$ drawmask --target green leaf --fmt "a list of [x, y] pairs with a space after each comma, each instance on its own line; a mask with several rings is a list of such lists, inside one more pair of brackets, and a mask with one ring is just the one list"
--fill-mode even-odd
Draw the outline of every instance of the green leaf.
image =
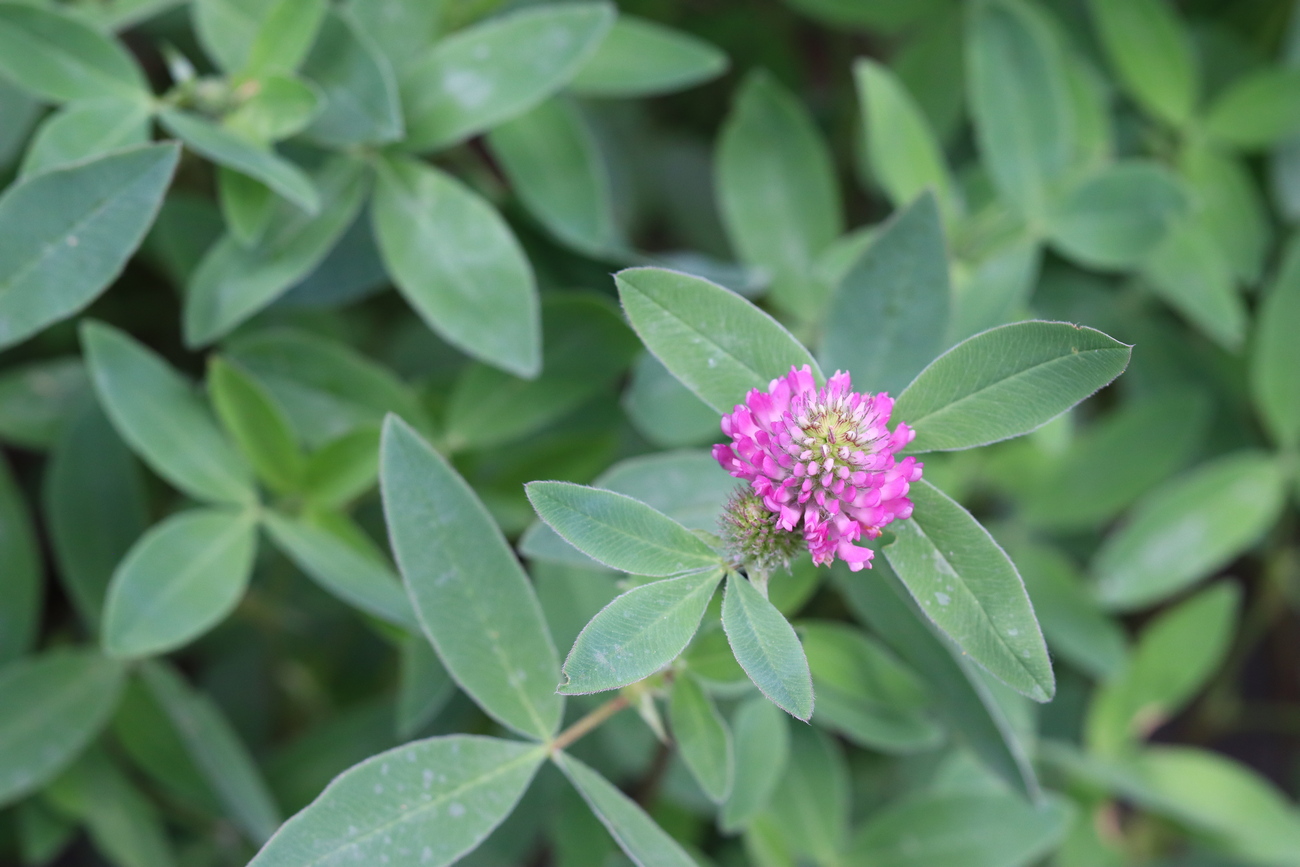
[[490, 204], [451, 176], [425, 164], [395, 159], [382, 163], [372, 211], [376, 236], [386, 265], [400, 291], [430, 327], [459, 350], [520, 377], [536, 377], [541, 364], [537, 288], [529, 261], [506, 223]]
[[522, 114], [566, 85], [584, 65], [614, 22], [615, 10], [605, 3], [567, 3], [523, 9], [476, 24], [437, 42], [433, 48], [403, 71], [401, 93], [407, 119], [407, 137], [402, 146], [409, 150], [423, 151], [450, 146]]
[[1038, 526], [1066, 529], [1084, 529], [1102, 525], [1141, 495], [1185, 466], [1200, 446], [1210, 422], [1210, 401], [1202, 393], [1189, 389], [1145, 397], [1106, 415], [1082, 433], [1037, 483], [1033, 484], [1023, 502], [1022, 517]]
[[927, 119], [904, 85], [890, 69], [867, 58], [855, 62], [853, 69], [864, 130], [861, 139], [874, 180], [883, 188], [895, 208], [901, 209], [914, 201], [928, 189], [936, 196], [943, 215], [950, 220], [960, 215], [962, 208], [959, 194], [950, 173], [942, 148]]
[[276, 204], [265, 236], [255, 246], [247, 247], [228, 234], [210, 248], [192, 276], [186, 295], [184, 322], [186, 344], [193, 347], [207, 345], [267, 306], [311, 273], [319, 265], [353, 221], [364, 200], [368, 182], [360, 163], [345, 157], [327, 162], [317, 174], [322, 209], [314, 217], [289, 204]]
[[295, 71], [313, 45], [317, 31], [328, 8], [327, 0], [275, 0], [269, 6], [248, 49], [247, 57], [240, 71], [240, 79], [260, 79], [268, 76], [289, 74]]
[[1004, 683], [1039, 702], [1049, 701], [1055, 691], [1055, 681], [1044, 641], [1020, 575], [1003, 550], [969, 512], [924, 480], [913, 484], [909, 494], [916, 508], [911, 519], [892, 525], [897, 540], [883, 549], [890, 563], [926, 615], [972, 659]]
[[831, 738], [815, 729], [797, 726], [792, 733], [790, 756], [778, 789], [781, 794], [780, 802], [770, 803], [765, 816], [775, 819], [785, 842], [796, 856], [803, 856], [817, 864], [839, 864], [848, 832], [850, 807], [849, 770], [843, 754]]
[[428, 726], [456, 692], [455, 684], [438, 659], [432, 647], [417, 626], [414, 634], [407, 636], [400, 646], [399, 667], [399, 683], [396, 710], [395, 730], [400, 740], [409, 740]]
[[36, 130], [22, 162], [19, 176], [26, 177], [104, 155], [114, 151], [144, 145], [149, 142], [150, 107], [142, 101], [116, 98], [97, 98], [72, 102], [47, 117]]
[[269, 511], [261, 516], [271, 538], [302, 571], [328, 591], [349, 604], [392, 624], [417, 633], [421, 627], [399, 578], [385, 562], [356, 548], [325, 524], [290, 517]]
[[149, 100], [149, 91], [142, 72], [124, 46], [70, 15], [22, 2], [0, 2], [0, 73], [37, 96], [56, 102], [103, 97], [118, 97], [140, 102]]
[[1146, 263], [1141, 275], [1155, 292], [1200, 330], [1230, 351], [1237, 351], [1244, 340], [1248, 317], [1247, 311], [1235, 288], [1232, 268], [1209, 226], [1201, 219], [1192, 218], [1180, 221], [1168, 234]]
[[1214, 841], [1214, 847], [1252, 863], [1281, 865], [1293, 860], [1296, 851], [1300, 850], [1300, 817], [1291, 801], [1268, 780], [1246, 766], [1216, 753], [1185, 747], [1155, 747], [1145, 751], [1135, 762], [1135, 769], [1145, 785], [1160, 802], [1157, 811], [1205, 833]]
[[[680, 451], [639, 456], [619, 462], [594, 480], [593, 486], [629, 496], [654, 508], [691, 530], [714, 530], [718, 516], [736, 486], [735, 482], [706, 451]], [[520, 550], [529, 557], [599, 569], [599, 564], [575, 549], [539, 519], [526, 532], [520, 542]]]
[[1085, 178], [1052, 204], [1047, 230], [1052, 243], [1065, 255], [1086, 267], [1104, 270], [1133, 268], [1139, 265], [1161, 242], [1174, 222], [1188, 208], [1187, 198], [1175, 176], [1159, 164], [1130, 160], [1112, 164]]
[[303, 495], [314, 505], [332, 508], [343, 506], [372, 489], [377, 482], [380, 427], [360, 427], [329, 441], [307, 459], [303, 473]]
[[552, 758], [622, 849], [638, 867], [696, 867], [696, 863], [682, 848], [673, 837], [660, 828], [642, 809], [639, 805], [589, 767], [561, 751]]
[[83, 309], [116, 279], [154, 219], [177, 162], [178, 152], [175, 146], [163, 144], [129, 150], [32, 177], [10, 186], [0, 197], [0, 347], [8, 347]]
[[806, 721], [812, 717], [814, 700], [812, 679], [802, 645], [790, 624], [753, 584], [733, 572], [728, 574], [722, 609], [722, 622], [730, 645], [739, 663], [753, 682], [768, 699], [798, 719]]
[[195, 35], [203, 49], [219, 69], [230, 74], [236, 73], [246, 64], [250, 50], [264, 21], [275, 4], [275, 0], [194, 0], [191, 8]]
[[1178, 167], [1192, 196], [1195, 217], [1212, 237], [1235, 278], [1252, 287], [1259, 282], [1272, 247], [1272, 225], [1262, 192], [1242, 156], [1225, 153], [1211, 146], [1186, 146], [1180, 155]]
[[1300, 321], [1300, 242], [1293, 241], [1288, 248], [1283, 264], [1260, 306], [1250, 362], [1250, 385], [1255, 406], [1275, 442], [1283, 448], [1294, 448], [1300, 444], [1300, 379], [1294, 372], [1300, 369], [1300, 342], [1294, 340], [1295, 323]]
[[159, 113], [159, 120], [166, 130], [184, 141], [186, 145], [201, 156], [246, 175], [265, 184], [274, 191], [310, 214], [316, 214], [322, 206], [320, 195], [307, 174], [295, 164], [225, 128], [196, 114], [167, 109]]
[[400, 70], [436, 41], [445, 12], [443, 0], [352, 0], [344, 4], [347, 17], [356, 28], [394, 68]]
[[657, 95], [686, 89], [719, 76], [727, 69], [727, 56], [714, 46], [693, 36], [632, 15], [620, 14], [600, 43], [571, 81], [569, 87], [574, 92], [587, 97], [626, 98]]
[[1031, 432], [1114, 380], [1127, 366], [1132, 348], [1096, 330], [1063, 322], [1028, 321], [998, 327], [965, 340], [935, 360], [898, 397], [893, 417], [912, 426], [917, 436], [908, 448], [911, 452], [967, 449]]
[[1102, 683], [1094, 694], [1085, 721], [1085, 737], [1089, 750], [1101, 755], [1120, 755], [1137, 738], [1143, 738], [1178, 713], [1223, 663], [1233, 639], [1241, 595], [1236, 584], [1221, 582], [1164, 612], [1143, 629], [1127, 666], [1116, 676]]
[[117, 703], [123, 683], [123, 667], [90, 650], [64, 648], [29, 657], [0, 668], [0, 804], [12, 803], [39, 789], [67, 766], [106, 725]]
[[0, 563], [4, 563], [4, 580], [0, 587], [0, 666], [20, 657], [30, 650], [38, 634], [44, 590], [43, 563], [31, 517], [22, 493], [11, 473], [7, 462], [0, 457]]
[[551, 293], [542, 304], [543, 348], [541, 373], [535, 380], [522, 379], [484, 365], [470, 365], [459, 377], [448, 400], [445, 439], [450, 450], [493, 448], [530, 434], [581, 406], [623, 374], [640, 345], [613, 305], [598, 295]]
[[735, 293], [702, 278], [660, 268], [630, 268], [614, 275], [626, 315], [646, 346], [678, 380], [720, 413], [730, 412], [753, 389], [767, 390], [772, 379], [785, 375], [791, 368], [810, 364], [815, 377], [821, 379], [821, 371], [807, 350], [777, 321]]
[[279, 812], [252, 756], [214, 702], [206, 695], [190, 687], [173, 668], [163, 663], [149, 662], [141, 670], [144, 682], [171, 722], [193, 762], [206, 779], [227, 813], [254, 844], [264, 843], [279, 827], [281, 820]]
[[[326, 14], [315, 44], [301, 66], [301, 75], [316, 85], [323, 97], [323, 107], [306, 132], [306, 137], [323, 145], [339, 148], [360, 144], [379, 144], [399, 140], [405, 132], [395, 77], [387, 57], [361, 34], [357, 18], [330, 11]], [[433, 3], [421, 3], [430, 8], [437, 8]]]
[[829, 152], [805, 107], [766, 73], [754, 73], [745, 80], [718, 139], [716, 155], [716, 193], [726, 231], [743, 262], [766, 269], [770, 274], [772, 299], [779, 307], [804, 319], [817, 318], [826, 300], [813, 276], [814, 259], [843, 231], [840, 199]]
[[1103, 542], [1092, 563], [1097, 593], [1104, 606], [1127, 612], [1147, 607], [1181, 591], [1230, 562], [1259, 540], [1273, 526], [1285, 501], [1285, 481], [1276, 458], [1266, 453], [1246, 450], [1223, 456], [1170, 480], [1139, 501], [1126, 523]]
[[740, 705], [733, 720], [735, 763], [735, 777], [729, 797], [723, 806], [720, 825], [724, 831], [733, 832], [747, 826], [755, 815], [764, 809], [773, 796], [784, 772], [790, 751], [790, 734], [786, 716], [765, 698], [756, 696]]
[[735, 769], [731, 734], [717, 708], [695, 678], [682, 674], [673, 683], [669, 712], [669, 721], [674, 741], [684, 762], [694, 778], [708, 797], [718, 804], [725, 802], [731, 790]]
[[801, 622], [798, 627], [813, 679], [817, 708], [813, 721], [843, 734], [861, 747], [888, 753], [904, 754], [932, 749], [942, 741], [943, 731], [925, 712], [931, 701], [924, 684], [885, 648], [862, 632], [846, 624], [827, 622]]
[[388, 411], [419, 424], [424, 416], [412, 391], [387, 368], [363, 356], [345, 344], [303, 331], [280, 327], [265, 329], [228, 341], [224, 347], [228, 356], [254, 375], [287, 412], [300, 440], [314, 449], [361, 427], [378, 427]]
[[838, 565], [831, 573], [854, 614], [884, 640], [931, 685], [932, 692], [951, 729], [960, 734], [981, 762], [1026, 798], [1036, 800], [1042, 795], [1024, 743], [974, 665], [928, 621], [887, 563], [877, 560], [868, 581]]
[[969, 96], [978, 146], [985, 166], [1004, 202], [1029, 216], [1042, 216], [1052, 198], [1051, 187], [1068, 172], [1077, 146], [1064, 47], [1042, 9], [1021, 0], [992, 0], [972, 8], [968, 26], [967, 61]]
[[454, 735], [418, 741], [375, 755], [339, 775], [312, 803], [289, 820], [250, 862], [249, 867], [302, 867], [355, 859], [365, 863], [421, 864], [425, 867], [445, 867], [476, 847], [511, 812], [547, 754], [541, 746], [472, 735]]
[[654, 355], [643, 351], [633, 368], [629, 385], [623, 395], [622, 404], [629, 421], [638, 432], [656, 447], [669, 448], [696, 445], [708, 442], [718, 430], [718, 416], [715, 410], [703, 402], [672, 375]]
[[381, 489], [393, 552], [420, 621], [445, 666], [461, 688], [502, 724], [529, 736], [545, 739], [553, 736], [561, 720], [563, 701], [553, 690], [559, 679], [559, 662], [534, 591], [496, 524], [466, 482], [406, 424], [391, 415], [385, 424], [381, 449]]
[[256, 91], [223, 119], [223, 123], [227, 128], [251, 141], [269, 143], [288, 138], [304, 130], [318, 113], [322, 105], [322, 100], [314, 86], [296, 77], [288, 75], [269, 75], [256, 81]]
[[1029, 299], [1037, 284], [1044, 252], [1041, 242], [1036, 237], [1025, 235], [1007, 241], [972, 264], [969, 270], [959, 267], [954, 270], [954, 292], [947, 343], [952, 344], [994, 327], [1012, 322], [1024, 316]]
[[245, 504], [256, 498], [248, 466], [221, 433], [206, 406], [199, 401], [188, 383], [161, 358], [123, 332], [101, 323], [88, 322], [81, 327], [82, 342], [93, 382], [101, 404], [124, 440], [159, 474], [199, 500]]
[[697, 536], [656, 509], [628, 496], [611, 491], [563, 482], [530, 482], [526, 487], [529, 499], [539, 516], [568, 542], [603, 565], [629, 573], [661, 577], [714, 568], [721, 564], [721, 558]]
[[213, 407], [226, 430], [237, 444], [261, 479], [278, 492], [285, 493], [297, 491], [302, 478], [304, 458], [287, 419], [264, 388], [246, 373], [217, 355], [209, 360], [208, 387]]
[[1205, 133], [1221, 143], [1245, 150], [1262, 149], [1278, 143], [1300, 130], [1300, 69], [1275, 67], [1246, 74], [1233, 82], [1211, 105], [1205, 120]]
[[1126, 636], [1122, 627], [1102, 612], [1074, 564], [1061, 552], [1044, 544], [1016, 545], [1012, 551], [1048, 643], [1054, 652], [1082, 670], [1099, 679], [1109, 678], [1117, 674], [1127, 660]]
[[662, 669], [679, 656], [692, 639], [721, 577], [720, 570], [654, 582], [636, 587], [613, 600], [594, 617], [581, 632], [564, 664], [565, 681], [558, 690], [565, 695], [585, 694], [619, 688], [641, 680]]
[[871, 864], [875, 867], [1027, 867], [1041, 860], [1058, 845], [1070, 827], [1073, 812], [1067, 799], [1055, 796], [1035, 807], [1012, 795], [996, 792], [972, 793], [936, 793], [919, 796], [876, 812], [855, 834], [845, 856], [847, 863]]
[[261, 241], [272, 220], [277, 206], [281, 201], [269, 187], [259, 181], [223, 166], [216, 166], [217, 188], [220, 210], [229, 234], [244, 248], [255, 246]]
[[13, 364], [0, 374], [0, 440], [35, 451], [51, 449], [62, 431], [85, 405], [90, 394], [89, 382], [82, 359], [74, 356], [44, 358], [23, 364]]
[[1189, 34], [1167, 0], [1091, 0], [1090, 8], [1102, 45], [1125, 87], [1142, 106], [1161, 119], [1176, 126], [1185, 126], [1192, 118], [1198, 99], [1199, 84], [1192, 42]]
[[115, 568], [148, 525], [148, 507], [143, 479], [135, 460], [98, 406], [93, 404], [71, 421], [54, 446], [44, 479], [43, 510], [59, 578], [66, 593], [84, 624], [97, 632], [108, 584]]
[[170, 847], [162, 819], [154, 805], [111, 760], [102, 748], [95, 745], [45, 789], [44, 798], [63, 814], [74, 817], [85, 826], [96, 848], [110, 863], [124, 867], [169, 867], [178, 861]]
[[105, 604], [103, 646], [106, 652], [120, 659], [160, 654], [186, 644], [225, 619], [242, 597], [252, 569], [256, 543], [255, 522], [251, 514], [217, 509], [197, 509], [171, 516], [147, 532], [132, 548], [114, 574]]
[[626, 246], [615, 218], [609, 172], [597, 138], [577, 104], [571, 99], [553, 98], [491, 131], [487, 138], [493, 154], [500, 163], [514, 191], [532, 215], [558, 239], [579, 251], [594, 256], [607, 255]]
[[943, 350], [948, 323], [949, 299], [947, 252], [938, 207], [933, 195], [927, 193], [891, 218], [839, 283], [831, 299], [820, 358], [825, 368], [851, 372], [855, 390], [897, 394]]

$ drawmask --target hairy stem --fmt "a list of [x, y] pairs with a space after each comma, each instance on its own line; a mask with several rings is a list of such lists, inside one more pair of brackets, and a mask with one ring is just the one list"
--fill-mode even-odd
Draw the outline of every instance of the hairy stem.
[[606, 702], [578, 720], [572, 725], [559, 734], [550, 745], [551, 754], [561, 751], [599, 726], [617, 713], [628, 707], [630, 703], [626, 695], [622, 694]]

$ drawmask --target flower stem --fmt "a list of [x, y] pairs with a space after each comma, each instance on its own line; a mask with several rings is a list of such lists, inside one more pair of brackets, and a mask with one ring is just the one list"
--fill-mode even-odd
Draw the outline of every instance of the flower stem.
[[550, 744], [550, 751], [552, 755], [566, 748], [596, 728], [622, 710], [628, 707], [630, 703], [626, 695], [622, 694], [608, 701], [578, 720], [572, 725], [559, 734]]

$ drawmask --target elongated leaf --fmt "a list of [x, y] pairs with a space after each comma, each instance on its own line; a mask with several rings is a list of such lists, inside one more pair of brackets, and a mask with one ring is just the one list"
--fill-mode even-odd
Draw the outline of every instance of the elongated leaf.
[[1225, 153], [1211, 145], [1185, 147], [1180, 155], [1178, 168], [1192, 198], [1195, 217], [1213, 237], [1221, 255], [1236, 278], [1249, 287], [1259, 282], [1272, 245], [1272, 224], [1260, 189], [1242, 157]]
[[146, 533], [129, 552], [113, 576], [105, 606], [103, 646], [113, 656], [127, 658], [158, 654], [185, 644], [223, 620], [241, 599], [250, 575], [255, 547], [255, 522], [250, 514], [216, 509], [200, 509], [173, 515]]
[[67, 356], [50, 358], [9, 366], [0, 377], [0, 438], [8, 443], [39, 451], [51, 449], [63, 429], [69, 425], [84, 406], [90, 393], [88, 376], [81, 358]]
[[257, 844], [263, 843], [276, 831], [281, 821], [279, 811], [252, 757], [218, 707], [205, 695], [192, 689], [172, 668], [163, 663], [151, 662], [142, 667], [143, 678], [154, 698], [166, 713], [194, 763], [203, 774], [227, 812], [250, 840]]
[[817, 711], [812, 721], [841, 733], [863, 747], [889, 753], [907, 753], [933, 748], [941, 741], [943, 731], [926, 712], [930, 699], [923, 683], [887, 650], [863, 633], [845, 624], [802, 622], [799, 628], [812, 676], [817, 699]]
[[1292, 242], [1281, 270], [1261, 305], [1251, 360], [1251, 387], [1255, 404], [1275, 441], [1282, 447], [1294, 447], [1300, 443], [1300, 378], [1293, 373], [1300, 368], [1300, 343], [1293, 338], [1294, 324], [1300, 320], [1300, 243]]
[[1274, 68], [1265, 69], [1245, 75], [1233, 82], [1211, 105], [1204, 124], [1208, 134], [1221, 142], [1243, 149], [1257, 149], [1274, 145], [1300, 130], [1300, 68]]
[[696, 863], [669, 834], [664, 831], [633, 801], [588, 766], [562, 752], [555, 755], [554, 760], [626, 854], [640, 867], [696, 867]]
[[945, 217], [953, 218], [961, 212], [961, 203], [941, 147], [925, 116], [903, 84], [889, 68], [868, 59], [860, 59], [853, 68], [864, 129], [863, 141], [874, 180], [881, 185], [896, 208], [902, 208], [913, 202], [927, 189], [933, 192]]
[[399, 577], [384, 563], [355, 548], [325, 526], [267, 511], [262, 518], [273, 540], [307, 575], [347, 603], [395, 625], [413, 631], [419, 631], [420, 626]]
[[849, 770], [842, 752], [830, 737], [814, 728], [796, 727], [792, 733], [790, 757], [778, 789], [782, 799], [770, 805], [765, 815], [778, 819], [781, 836], [794, 855], [821, 864], [834, 863], [840, 859], [848, 832], [850, 805]]
[[160, 115], [160, 121], [167, 130], [181, 139], [192, 149], [206, 158], [240, 172], [265, 184], [277, 193], [312, 215], [321, 208], [320, 197], [311, 180], [300, 168], [269, 150], [260, 148], [234, 133], [199, 116], [174, 110], [165, 110]]
[[890, 563], [926, 615], [975, 661], [1005, 683], [1037, 701], [1049, 701], [1056, 687], [1045, 643], [1020, 576], [1006, 554], [966, 510], [924, 480], [913, 484], [910, 494], [916, 509], [911, 520], [895, 523], [896, 541], [883, 549]]
[[668, 448], [698, 445], [710, 441], [718, 427], [717, 413], [677, 380], [656, 357], [644, 351], [633, 368], [629, 385], [623, 396], [622, 404], [630, 422], [643, 437], [658, 447]]
[[718, 412], [729, 412], [752, 389], [768, 389], [770, 380], [788, 373], [791, 367], [810, 365], [818, 379], [821, 372], [812, 356], [784, 327], [742, 297], [704, 279], [660, 268], [631, 268], [614, 275], [624, 310], [644, 344], [679, 380]]
[[177, 147], [164, 144], [137, 148], [33, 177], [9, 187], [0, 198], [0, 347], [8, 347], [83, 309], [114, 281], [153, 221], [178, 159]]
[[814, 259], [843, 231], [841, 205], [828, 150], [803, 106], [764, 72], [747, 78], [717, 142], [717, 198], [729, 237], [743, 261], [769, 270], [773, 302], [804, 319], [814, 319], [822, 310], [826, 300], [812, 274]]
[[792, 627], [774, 606], [747, 580], [734, 573], [729, 573], [722, 609], [722, 624], [737, 661], [764, 695], [796, 718], [806, 721], [812, 716], [814, 699], [812, 679], [802, 646]]
[[442, 0], [349, 0], [344, 6], [348, 17], [395, 69], [402, 70], [431, 45], [438, 38], [446, 11]]
[[302, 65], [301, 74], [319, 88], [324, 100], [323, 108], [306, 131], [306, 136], [319, 143], [334, 147], [395, 141], [403, 135], [404, 127], [395, 76], [388, 59], [360, 33], [355, 17], [327, 12], [315, 43]]
[[396, 711], [395, 729], [399, 739], [408, 740], [428, 726], [456, 692], [455, 684], [437, 657], [432, 646], [418, 630], [405, 639], [400, 646], [399, 684]]
[[1123, 84], [1142, 106], [1162, 119], [1176, 125], [1184, 125], [1191, 119], [1198, 97], [1199, 84], [1190, 34], [1175, 14], [1168, 0], [1092, 0], [1089, 6], [1102, 43]]
[[1121, 755], [1135, 738], [1142, 738], [1177, 713], [1221, 665], [1232, 641], [1241, 594], [1236, 585], [1220, 582], [1165, 612], [1143, 629], [1128, 666], [1117, 676], [1102, 684], [1094, 695], [1084, 724], [1088, 749], [1102, 755]]
[[214, 408], [225, 427], [260, 477], [269, 485], [281, 493], [293, 491], [298, 487], [302, 476], [304, 458], [285, 415], [262, 386], [239, 368], [216, 356], [209, 363], [208, 385]]
[[614, 216], [609, 172], [597, 138], [575, 102], [555, 97], [491, 131], [488, 141], [518, 196], [533, 215], [559, 240], [589, 255], [599, 256], [626, 246]]
[[1028, 750], [977, 669], [926, 618], [887, 563], [877, 560], [868, 581], [840, 566], [831, 572], [854, 613], [882, 638], [932, 686], [932, 692], [951, 729], [959, 734], [983, 763], [1022, 795], [1036, 801], [1042, 794], [1029, 759]]
[[680, 676], [674, 681], [670, 707], [670, 724], [673, 737], [684, 762], [705, 794], [718, 803], [723, 803], [729, 795], [734, 777], [734, 753], [730, 731], [715, 705], [696, 680], [689, 676]]
[[1161, 165], [1133, 160], [1120, 162], [1105, 168], [1081, 181], [1054, 204], [1048, 219], [1048, 232], [1053, 244], [1062, 252], [1084, 266], [1099, 269], [1123, 269], [1137, 266], [1157, 247], [1175, 221], [1188, 207], [1187, 198], [1175, 176]]
[[531, 266], [508, 226], [487, 202], [446, 173], [412, 161], [391, 160], [383, 163], [372, 211], [377, 239], [386, 265], [399, 289], [428, 325], [461, 351], [526, 379], [537, 375], [540, 367], [540, 328], [537, 291]]
[[736, 760], [734, 784], [722, 811], [721, 826], [724, 830], [735, 831], [748, 825], [755, 815], [766, 807], [781, 779], [790, 753], [790, 734], [786, 716], [765, 698], [756, 696], [741, 705], [733, 718], [734, 746]]
[[1204, 333], [1230, 351], [1236, 352], [1244, 341], [1248, 318], [1246, 308], [1237, 292], [1230, 264], [1206, 221], [1192, 217], [1179, 221], [1169, 232], [1144, 265], [1142, 275], [1159, 296]]
[[1064, 48], [1041, 9], [1022, 0], [998, 0], [975, 6], [969, 19], [967, 59], [969, 96], [981, 156], [993, 182], [1006, 203], [1030, 215], [1042, 215], [1051, 197], [1050, 187], [1064, 175], [1076, 150], [1076, 135]]
[[328, 7], [324, 0], [274, 0], [269, 6], [248, 49], [248, 55], [240, 71], [241, 78], [261, 79], [271, 75], [282, 75], [294, 72], [315, 40], [316, 33]]
[[1018, 566], [1049, 646], [1054, 652], [1100, 680], [1114, 677], [1126, 663], [1128, 655], [1124, 630], [1117, 622], [1104, 614], [1074, 564], [1061, 552], [1042, 544], [1024, 544], [1013, 547], [1012, 553]]
[[228, 234], [210, 248], [193, 274], [187, 292], [184, 321], [186, 342], [193, 347], [206, 345], [254, 315], [310, 274], [322, 261], [355, 218], [367, 193], [367, 181], [359, 163], [348, 158], [329, 161], [316, 176], [323, 209], [314, 217], [287, 203], [272, 207], [265, 236], [250, 248]]
[[890, 807], [874, 815], [855, 835], [846, 855], [848, 862], [893, 867], [1028, 867], [1052, 850], [1068, 830], [1073, 812], [1068, 801], [1056, 796], [1035, 807], [1012, 795], [999, 793], [932, 794]]
[[1098, 595], [1105, 606], [1124, 611], [1144, 608], [1174, 594], [1219, 569], [1261, 538], [1276, 520], [1285, 499], [1285, 483], [1275, 458], [1262, 452], [1243, 451], [1219, 458], [1169, 481], [1141, 500], [1127, 523], [1103, 543], [1092, 564]]
[[124, 333], [93, 321], [82, 326], [81, 335], [92, 378], [102, 406], [123, 438], [151, 467], [178, 487], [200, 500], [246, 503], [254, 498], [253, 482], [247, 465], [219, 431], [207, 408], [197, 399], [187, 382], [162, 359]]
[[637, 682], [667, 666], [682, 653], [698, 629], [705, 610], [722, 576], [720, 570], [659, 581], [637, 587], [614, 599], [589, 622], [577, 639], [564, 665], [565, 681], [558, 690], [564, 694], [584, 694], [618, 688]]
[[455, 681], [491, 715], [516, 731], [541, 739], [552, 737], [559, 725], [564, 701], [553, 692], [559, 677], [559, 664], [534, 591], [496, 524], [466, 482], [407, 425], [391, 415], [385, 424], [381, 449], [381, 487], [392, 548], [421, 624]]
[[36, 131], [24, 157], [20, 174], [26, 177], [130, 147], [145, 145], [149, 140], [150, 107], [144, 101], [115, 98], [99, 98], [73, 102], [47, 117]]
[[541, 518], [572, 545], [606, 566], [634, 574], [657, 576], [666, 576], [720, 566], [721, 558], [698, 537], [654, 508], [627, 496], [610, 491], [562, 482], [531, 482], [526, 487], [529, 498]]
[[192, 6], [194, 30], [200, 44], [219, 69], [232, 75], [238, 73], [247, 62], [250, 51], [260, 29], [275, 4], [274, 0], [195, 0]]
[[521, 10], [472, 26], [438, 42], [433, 49], [404, 71], [400, 89], [407, 119], [406, 149], [421, 151], [454, 144], [523, 113], [564, 86], [583, 66], [613, 23], [615, 11], [604, 3], [566, 3]]
[[137, 463], [98, 406], [94, 404], [78, 415], [67, 427], [53, 449], [43, 486], [43, 510], [61, 583], [81, 619], [92, 632], [97, 632], [107, 589], [116, 566], [149, 524], [144, 482]]
[[48, 100], [61, 101], [113, 96], [142, 101], [148, 98], [148, 88], [140, 69], [122, 45], [73, 16], [22, 2], [0, 3], [0, 72], [25, 89]]
[[70, 763], [107, 723], [117, 703], [123, 683], [122, 666], [86, 649], [60, 649], [29, 657], [0, 669], [0, 805], [15, 801], [40, 788]]
[[1096, 330], [1067, 323], [1034, 321], [1005, 325], [977, 335], [953, 347], [922, 371], [898, 398], [893, 416], [917, 430], [909, 451], [954, 450], [975, 447], [1031, 432], [1115, 379], [1126, 368], [1132, 348]]
[[868, 249], [841, 280], [831, 299], [821, 354], [824, 368], [850, 371], [857, 391], [898, 393], [943, 350], [948, 324], [950, 290], [948, 282], [947, 254], [939, 211], [934, 195], [924, 195], [887, 222]]
[[3, 565], [4, 580], [0, 585], [0, 666], [28, 652], [39, 631], [43, 592], [43, 573], [40, 551], [32, 522], [23, 495], [4, 460], [0, 458], [0, 561]]
[[620, 14], [597, 48], [570, 82], [570, 89], [584, 96], [622, 98], [656, 95], [684, 89], [714, 78], [723, 73], [727, 67], [726, 55], [710, 44], [687, 34], [632, 15]]
[[289, 820], [250, 862], [249, 867], [302, 867], [355, 860], [375, 864], [386, 863], [444, 867], [476, 847], [512, 810], [546, 756], [543, 747], [481, 736], [453, 735], [414, 742], [371, 757], [341, 774], [308, 806]]

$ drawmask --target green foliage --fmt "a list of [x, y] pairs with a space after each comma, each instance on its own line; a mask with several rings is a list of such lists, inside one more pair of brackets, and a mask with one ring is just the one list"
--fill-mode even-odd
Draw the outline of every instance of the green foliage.
[[[1292, 764], [1300, 412], [1294, 330], [1300, 319], [1300, 16], [1283, 0], [1221, 5], [1163, 0], [872, 0], [533, 2], [414, 0], [0, 0], [0, 762], [0, 863], [183, 867], [363, 864], [1074, 867], [1294, 863], [1300, 840]], [[783, 402], [779, 380], [805, 367], [823, 395]], [[864, 418], [837, 392], [846, 378], [884, 415]]]

